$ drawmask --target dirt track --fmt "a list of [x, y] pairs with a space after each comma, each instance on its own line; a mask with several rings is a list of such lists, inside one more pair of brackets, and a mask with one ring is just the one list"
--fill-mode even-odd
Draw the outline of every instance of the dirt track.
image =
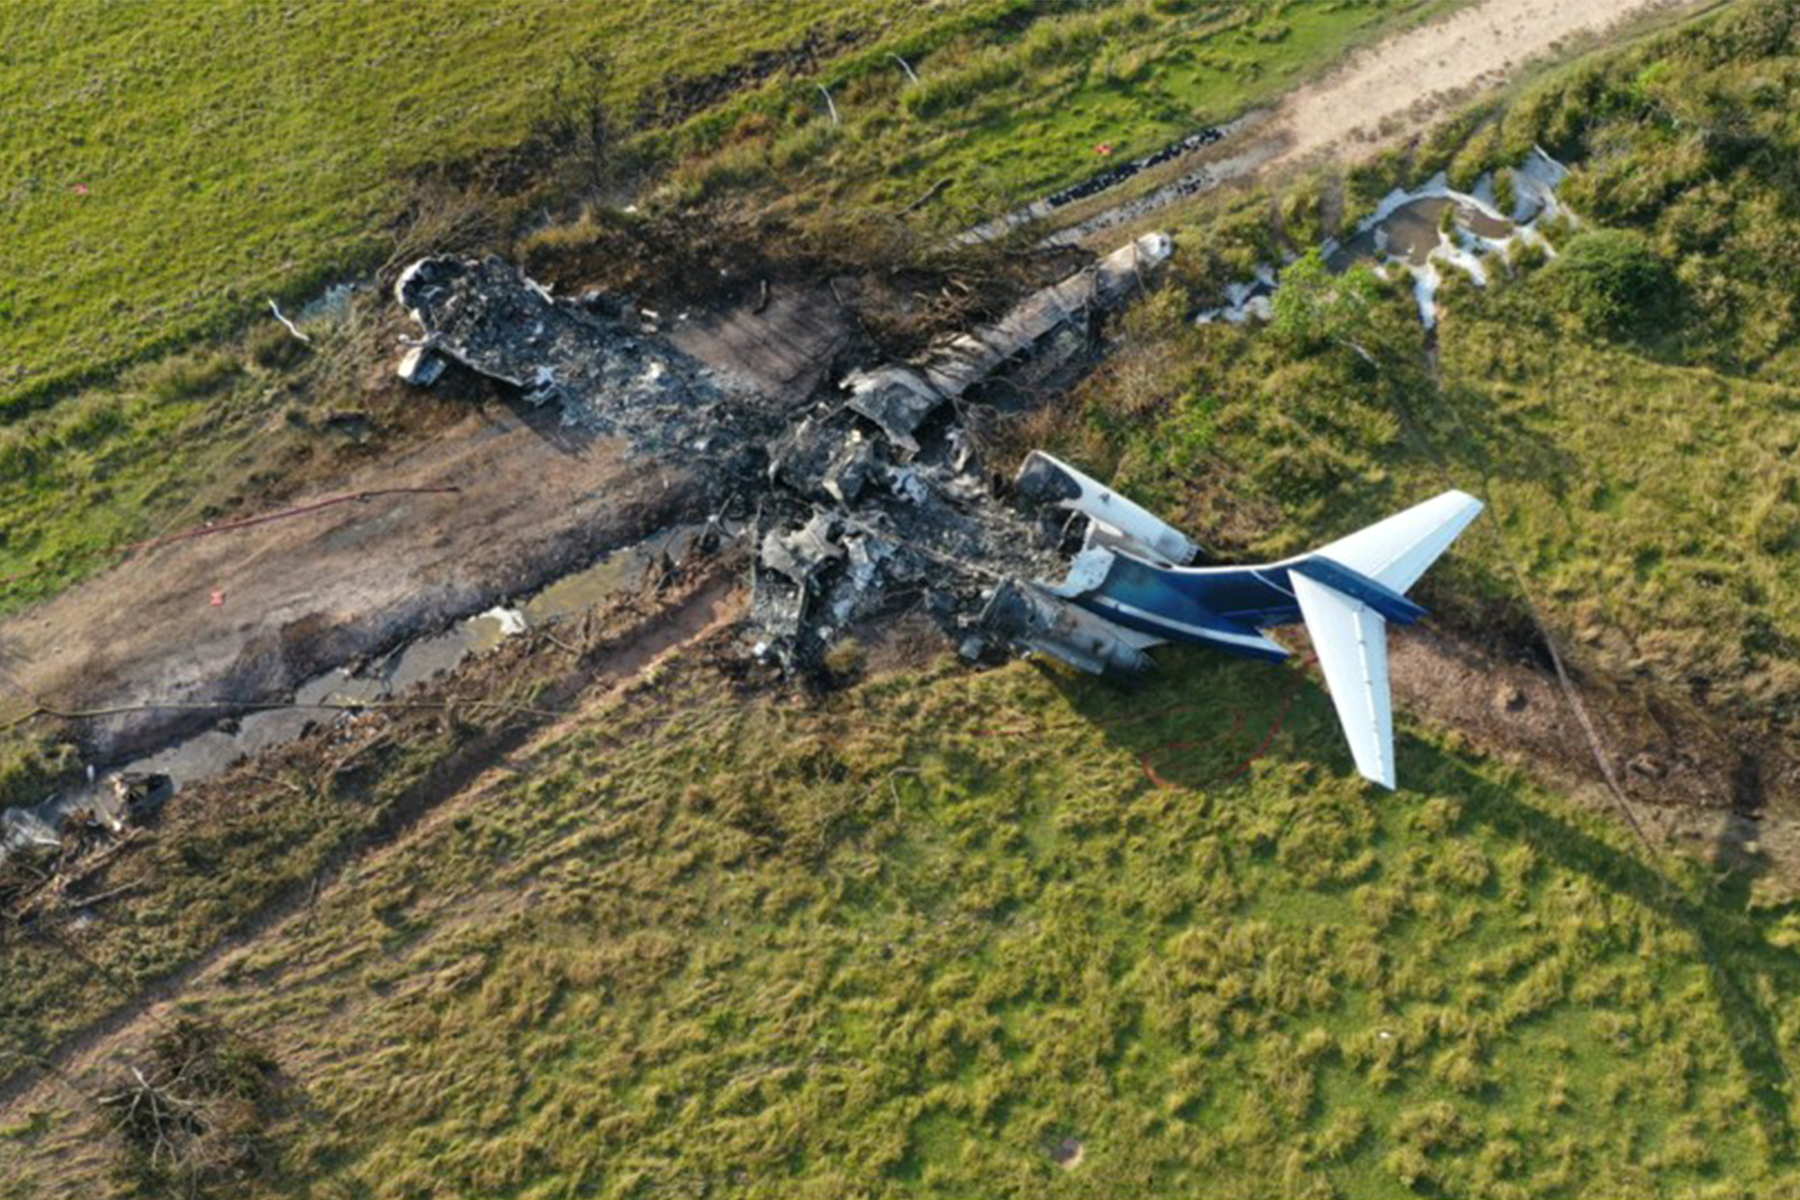
[[1365, 48], [1328, 75], [1295, 91], [1274, 108], [1241, 116], [1238, 134], [1140, 175], [1142, 186], [1129, 197], [1106, 191], [1063, 212], [1062, 226], [1045, 237], [1046, 244], [1086, 244], [1100, 249], [1145, 226], [1154, 213], [1224, 185], [1283, 170], [1319, 156], [1358, 161], [1422, 131], [1454, 106], [1515, 77], [1528, 62], [1552, 56], [1579, 39], [1605, 36], [1625, 23], [1664, 11], [1673, 13], [1703, 7], [1708, 0], [1477, 0], [1466, 8]]
[[1416, 129], [1422, 121], [1455, 100], [1506, 81], [1529, 61], [1563, 50], [1572, 39], [1605, 33], [1621, 22], [1659, 10], [1696, 7], [1692, 0], [1483, 0], [1443, 18], [1372, 46], [1326, 77], [1293, 93], [1282, 102], [1264, 131], [1288, 143], [1273, 163], [1286, 163], [1324, 151], [1355, 147], [1354, 157]]
[[[246, 701], [277, 697], [317, 672], [529, 589], [591, 555], [659, 528], [702, 499], [695, 477], [681, 468], [630, 458], [620, 442], [572, 437], [548, 420], [495, 407], [386, 463], [363, 469], [330, 492], [399, 487], [455, 487], [457, 493], [385, 497], [148, 551], [43, 605], [0, 623], [0, 658], [11, 705], [25, 697], [61, 709], [167, 701]], [[85, 729], [96, 757], [111, 758], [224, 715], [154, 711], [90, 723]]]
[[[37, 607], [0, 622], [0, 715], [10, 719], [39, 705], [63, 711], [156, 703], [249, 703], [280, 699], [308, 678], [542, 586], [609, 549], [632, 543], [676, 521], [701, 517], [721, 500], [688, 465], [636, 453], [622, 440], [595, 437], [562, 427], [557, 412], [497, 401], [394, 457], [291, 500], [299, 508], [327, 497], [376, 489], [447, 489], [439, 494], [389, 495], [153, 548]], [[677, 324], [669, 340], [702, 361], [732, 370], [771, 397], [802, 398], [820, 381], [848, 330], [838, 306], [804, 289], [780, 289], [768, 305], [747, 304]], [[88, 759], [105, 764], [216, 721], [230, 713], [158, 709], [81, 723]]]

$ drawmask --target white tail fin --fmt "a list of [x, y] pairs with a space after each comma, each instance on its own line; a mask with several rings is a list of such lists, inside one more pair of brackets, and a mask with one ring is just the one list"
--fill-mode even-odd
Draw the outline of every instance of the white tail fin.
[[1482, 511], [1482, 502], [1460, 491], [1448, 491], [1318, 549], [1316, 553], [1372, 578], [1395, 591], [1404, 593]]
[[[1396, 785], [1393, 731], [1386, 640], [1386, 619], [1368, 604], [1297, 570], [1289, 576], [1359, 774], [1392, 790]], [[1482, 510], [1481, 502], [1459, 491], [1450, 491], [1321, 548], [1315, 553], [1400, 593], [1409, 588]]]
[[1298, 574], [1289, 576], [1327, 681], [1328, 688], [1360, 774], [1392, 790], [1396, 784], [1386, 642], [1386, 619], [1361, 602]]

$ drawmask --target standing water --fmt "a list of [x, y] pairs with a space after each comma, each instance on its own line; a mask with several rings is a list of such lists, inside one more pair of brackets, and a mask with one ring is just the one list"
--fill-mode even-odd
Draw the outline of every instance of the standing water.
[[[1401, 271], [1411, 276], [1422, 322], [1429, 329], [1437, 322], [1436, 298], [1446, 265], [1465, 272], [1477, 286], [1486, 286], [1488, 260], [1505, 254], [1513, 243], [1536, 244], [1555, 254], [1537, 227], [1546, 219], [1567, 214], [1554, 193], [1568, 170], [1537, 148], [1512, 171], [1515, 199], [1509, 214], [1499, 211], [1491, 173], [1483, 176], [1469, 193], [1450, 188], [1442, 172], [1414, 191], [1395, 189], [1341, 242], [1331, 238], [1320, 248], [1330, 269], [1342, 273], [1357, 262], [1372, 261], [1381, 278]], [[1280, 277], [1274, 267], [1258, 267], [1254, 279], [1227, 287], [1226, 303], [1197, 314], [1197, 325], [1222, 320], [1233, 323], [1270, 316]]]

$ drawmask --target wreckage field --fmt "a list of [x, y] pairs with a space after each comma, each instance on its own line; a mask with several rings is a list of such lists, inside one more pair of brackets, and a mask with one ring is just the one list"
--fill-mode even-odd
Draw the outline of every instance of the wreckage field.
[[[0, 119], [0, 149], [31, 167], [12, 207], [77, 251], [60, 275], [34, 233], [0, 296], [0, 964], [0, 1200], [61, 1196], [1782, 1195], [1800, 1189], [1800, 446], [1798, 17], [1785, 3], [1193, 4], [845, 5], [466, 7], [434, 17], [339, 7], [147, 8], [134, 35], [99, 8], [13, 10], [44, 44], [45, 111]], [[260, 107], [196, 92], [226, 12], [280, 64], [316, 51], [317, 72]], [[102, 210], [110, 172], [151, 218], [192, 197], [161, 234]], [[258, 212], [243, 200], [354, 159], [338, 197], [292, 186]], [[53, 186], [45, 121], [67, 122], [78, 175]], [[94, 279], [125, 253], [156, 265], [97, 298]], [[194, 129], [151, 172], [161, 120]]]

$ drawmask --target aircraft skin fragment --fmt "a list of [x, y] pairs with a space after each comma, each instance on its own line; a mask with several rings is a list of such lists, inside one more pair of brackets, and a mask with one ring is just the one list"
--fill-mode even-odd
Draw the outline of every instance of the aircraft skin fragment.
[[1190, 539], [1133, 502], [1043, 451], [1033, 451], [1024, 461], [1015, 479], [1015, 487], [1024, 497], [1082, 513], [1129, 548], [1135, 546], [1141, 554], [1178, 565], [1193, 561], [1200, 548]]

